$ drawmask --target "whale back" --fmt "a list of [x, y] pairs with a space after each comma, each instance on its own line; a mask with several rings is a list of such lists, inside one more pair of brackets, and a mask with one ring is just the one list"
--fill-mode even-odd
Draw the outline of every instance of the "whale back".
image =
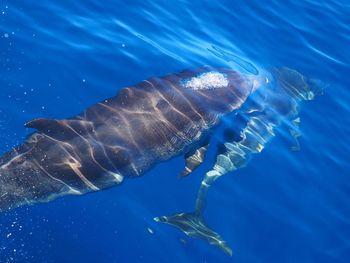
[[136, 85], [120, 89], [116, 96], [97, 103], [76, 116], [60, 120], [36, 119], [26, 124], [27, 127], [37, 129], [25, 142], [0, 158], [0, 209], [15, 207], [25, 203], [31, 203], [50, 200], [59, 196], [69, 194], [79, 194], [102, 189], [119, 183], [126, 177], [143, 175], [153, 165], [182, 153], [202, 139], [204, 135], [211, 127], [215, 126], [222, 115], [233, 111], [241, 106], [250, 94], [253, 85], [250, 79], [232, 70], [204, 67], [156, 78], [145, 80]]

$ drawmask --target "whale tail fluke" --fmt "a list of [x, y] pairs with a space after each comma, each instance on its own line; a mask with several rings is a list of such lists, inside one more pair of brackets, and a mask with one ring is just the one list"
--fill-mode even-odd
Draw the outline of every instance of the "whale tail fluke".
[[230, 256], [232, 256], [232, 250], [221, 237], [221, 236], [210, 228], [206, 223], [202, 215], [199, 215], [195, 213], [181, 213], [170, 216], [162, 216], [154, 218], [155, 221], [169, 224], [174, 226], [180, 229], [187, 235], [194, 238], [198, 238], [203, 239], [207, 241], [211, 244], [218, 247], [224, 251], [224, 252]]

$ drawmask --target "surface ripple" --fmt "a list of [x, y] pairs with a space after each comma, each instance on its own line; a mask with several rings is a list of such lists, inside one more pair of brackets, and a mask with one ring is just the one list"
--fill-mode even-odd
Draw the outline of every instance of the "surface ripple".
[[134, 84], [144, 79], [205, 65], [234, 68], [253, 74], [275, 67], [286, 66], [296, 69], [323, 86], [323, 95], [302, 105], [300, 151], [294, 152], [289, 150], [292, 141], [285, 129], [279, 130], [276, 137], [261, 154], [254, 156], [247, 167], [220, 178], [209, 191], [206, 217], [209, 225], [219, 232], [233, 248], [233, 258], [229, 258], [214, 248], [201, 241], [188, 239], [178, 230], [154, 223], [152, 217], [192, 210], [198, 187], [204, 173], [211, 168], [215, 153], [215, 147], [210, 148], [209, 159], [201, 168], [188, 178], [179, 180], [175, 177], [183, 169], [183, 161], [181, 157], [159, 165], [141, 178], [129, 181], [119, 187], [78, 198], [68, 197], [47, 204], [22, 208], [0, 215], [0, 262], [238, 262], [348, 262], [350, 255], [350, 179], [350, 117], [349, 69], [350, 65], [350, 3], [344, 0], [262, 1], [237, 2], [233, 1], [96, 1], [26, 1], [15, 0], [0, 2], [0, 125], [1, 151], [5, 152], [22, 141], [32, 130], [22, 128], [24, 123], [36, 117], [61, 118], [75, 115], [90, 105], [115, 94], [119, 88]]

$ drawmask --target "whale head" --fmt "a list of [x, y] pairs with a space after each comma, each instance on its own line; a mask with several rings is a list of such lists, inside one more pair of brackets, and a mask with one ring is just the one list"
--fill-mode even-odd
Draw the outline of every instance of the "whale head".
[[285, 67], [281, 68], [276, 68], [272, 70], [273, 77], [274, 77], [278, 85], [287, 92], [291, 96], [298, 100], [312, 100], [318, 95], [322, 95], [322, 84], [314, 80], [307, 78], [298, 72], [298, 71]]

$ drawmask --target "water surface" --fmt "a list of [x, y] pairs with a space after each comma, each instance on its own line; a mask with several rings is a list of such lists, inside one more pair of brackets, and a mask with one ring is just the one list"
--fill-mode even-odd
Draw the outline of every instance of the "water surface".
[[0, 215], [0, 262], [269, 262], [348, 262], [350, 257], [350, 167], [349, 163], [350, 143], [349, 69], [350, 61], [350, 6], [348, 1], [250, 1], [246, 3], [234, 1], [35, 1], [14, 0], [0, 2], [0, 124], [1, 152], [5, 152], [22, 141], [32, 130], [22, 128], [24, 123], [36, 117], [59, 118], [75, 115], [90, 105], [115, 94], [119, 88], [136, 83], [144, 79], [204, 65], [235, 68], [253, 73], [258, 69], [285, 66], [296, 69], [305, 75], [318, 80], [326, 87], [323, 96], [302, 105], [300, 152], [289, 151], [290, 139], [282, 134], [276, 137], [260, 155], [255, 156], [247, 167], [220, 179], [210, 191], [206, 216], [208, 223], [222, 235], [233, 249], [233, 258], [228, 257], [219, 250], [203, 241], [190, 239], [176, 229], [153, 221], [153, 217], [192, 210], [198, 187], [204, 172], [211, 167], [210, 161], [188, 178], [180, 180], [176, 176], [182, 169], [183, 163], [181, 157], [161, 164], [141, 178], [127, 181], [120, 187], [79, 197], [66, 197], [51, 203], [22, 208]]

